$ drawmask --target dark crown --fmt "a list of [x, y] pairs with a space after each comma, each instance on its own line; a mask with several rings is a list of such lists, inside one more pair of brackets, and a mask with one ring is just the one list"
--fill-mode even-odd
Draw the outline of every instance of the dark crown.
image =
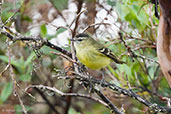
[[85, 33], [80, 33], [76, 35], [76, 38], [83, 37], [89, 37], [89, 35]]

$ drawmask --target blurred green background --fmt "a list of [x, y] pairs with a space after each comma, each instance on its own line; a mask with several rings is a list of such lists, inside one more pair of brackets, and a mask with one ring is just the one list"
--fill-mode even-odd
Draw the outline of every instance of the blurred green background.
[[[93, 27], [87, 31], [90, 33], [106, 46], [110, 48], [119, 58], [128, 63], [123, 65], [115, 65], [107, 68], [105, 79], [109, 82], [124, 88], [129, 89], [127, 82], [129, 82], [134, 92], [135, 92], [144, 98], [154, 103], [156, 103], [162, 106], [166, 106], [168, 103], [160, 98], [165, 97], [170, 97], [171, 93], [168, 84], [161, 71], [158, 63], [154, 62], [157, 61], [156, 48], [156, 44], [157, 30], [159, 21], [154, 14], [154, 4], [149, 0], [72, 0], [5, 0], [2, 6], [2, 13], [1, 17], [3, 22], [4, 22], [13, 15], [16, 10], [20, 9], [11, 23], [6, 24], [10, 27], [24, 35], [29, 36], [29, 35], [40, 36], [49, 40], [54, 44], [69, 51], [70, 51], [69, 40], [70, 36], [68, 31], [62, 28], [56, 31], [56, 27], [52, 25], [68, 27], [72, 22], [80, 11], [85, 9], [87, 11], [81, 15], [79, 21], [71, 26], [74, 35], [80, 32], [89, 25], [95, 23], [110, 23], [110, 26], [103, 25]], [[50, 51], [55, 51], [45, 46], [35, 53], [32, 48], [20, 41], [14, 43], [10, 43], [10, 50], [7, 49], [7, 37], [3, 35], [0, 35], [0, 73], [8, 64], [8, 52], [10, 51], [11, 62], [16, 80], [23, 89], [29, 85], [34, 84], [40, 84], [50, 86], [54, 86], [64, 92], [68, 92], [71, 88], [67, 87], [71, 84], [71, 80], [60, 80], [52, 76], [58, 73], [55, 70], [65, 70], [69, 66], [67, 60], [60, 56], [52, 54]], [[29, 113], [34, 114], [53, 114], [57, 113], [61, 114], [65, 114], [67, 109], [67, 97], [61, 97], [60, 95], [56, 94], [52, 96], [42, 91], [31, 89], [29, 92], [36, 97], [36, 100], [27, 95], [19, 89], [20, 96]], [[13, 87], [10, 70], [8, 69], [0, 78], [0, 113], [5, 114], [8, 112], [13, 113], [20, 114], [22, 113], [22, 109], [18, 100], [12, 93]], [[125, 108], [126, 114], [151, 114], [148, 108], [135, 100], [121, 94], [113, 92], [104, 88], [103, 92], [116, 106]], [[71, 114], [109, 114], [111, 111], [102, 105], [87, 99], [74, 97], [72, 98], [68, 113]], [[132, 58], [124, 45], [119, 38], [118, 32], [123, 33], [123, 38], [127, 45], [139, 56]], [[73, 92], [89, 94], [77, 81], [74, 81], [73, 88]], [[38, 58], [37, 55], [40, 51], [42, 57]], [[93, 74], [98, 78], [98, 73]], [[141, 57], [143, 56], [147, 57], [144, 59]], [[94, 93], [92, 96], [97, 97]], [[150, 57], [153, 61], [149, 61]]]

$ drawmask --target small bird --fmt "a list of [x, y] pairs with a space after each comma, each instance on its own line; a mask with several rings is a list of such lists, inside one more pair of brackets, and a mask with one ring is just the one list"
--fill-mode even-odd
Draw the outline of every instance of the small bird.
[[81, 34], [77, 34], [75, 39], [73, 40], [75, 41], [74, 45], [76, 50], [76, 55], [80, 62], [89, 68], [93, 70], [99, 70], [105, 67], [111, 63], [113, 60], [115, 63], [122, 64], [126, 62], [124, 62], [119, 60], [110, 49], [106, 48], [101, 44], [94, 39], [89, 35], [84, 33], [79, 33]]

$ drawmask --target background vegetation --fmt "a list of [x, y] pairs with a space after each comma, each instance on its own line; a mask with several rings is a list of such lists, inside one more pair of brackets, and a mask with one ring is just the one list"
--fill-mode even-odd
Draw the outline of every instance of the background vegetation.
[[[15, 38], [22, 38], [15, 33], [19, 33], [24, 36], [33, 36], [48, 40], [55, 45], [70, 52], [72, 44], [69, 39], [73, 38], [78, 33], [85, 31], [92, 34], [93, 36], [107, 47], [111, 49], [120, 59], [128, 63], [123, 65], [113, 64], [106, 68], [105, 77], [106, 81], [124, 89], [132, 92], [153, 103], [156, 103], [157, 105], [166, 107], [169, 103], [169, 99], [171, 92], [166, 79], [164, 78], [157, 60], [156, 49], [156, 45], [157, 29], [159, 21], [157, 17], [157, 12], [159, 15], [159, 9], [157, 11], [153, 0], [24, 0], [5, 0], [2, 5], [1, 18], [6, 27], [5, 31], [10, 34], [15, 36]], [[11, 40], [8, 35], [1, 34], [0, 37], [0, 114], [12, 113], [21, 114], [24, 109], [24, 105], [27, 112], [33, 114], [86, 114], [108, 114], [111, 112], [111, 108], [106, 108], [103, 103], [99, 103], [91, 99], [93, 98], [101, 99], [98, 93], [92, 91], [91, 96], [90, 94], [90, 89], [94, 88], [94, 84], [91, 84], [91, 79], [89, 86], [93, 86], [92, 88], [80, 83], [82, 81], [75, 79], [74, 74], [70, 71], [73, 71], [73, 63], [67, 59], [65, 53], [61, 54], [61, 51], [52, 49], [50, 46], [41, 46], [33, 42], [21, 40], [17, 41]], [[101, 87], [99, 86], [100, 92], [110, 100], [110, 101], [127, 114], [152, 114], [156, 112], [153, 107], [146, 106], [142, 103], [126, 94], [124, 96], [123, 92], [115, 91], [106, 87]], [[62, 95], [56, 92], [52, 92], [46, 88], [28, 88], [30, 85], [42, 85], [50, 87], [55, 87], [59, 90], [65, 93], [81, 93], [85, 95], [89, 95], [90, 99], [84, 98], [76, 94], [74, 97], [67, 95]], [[101, 75], [97, 70], [96, 72], [89, 70], [90, 75], [97, 79], [101, 80]], [[86, 27], [90, 27], [89, 28], [85, 30]]]

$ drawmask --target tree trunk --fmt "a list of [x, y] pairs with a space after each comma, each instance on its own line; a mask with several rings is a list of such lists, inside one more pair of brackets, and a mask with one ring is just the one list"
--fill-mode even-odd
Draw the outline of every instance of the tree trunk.
[[161, 68], [162, 71], [165, 76], [165, 77], [168, 82], [170, 87], [171, 87], [171, 6], [170, 8], [171, 4], [171, 0], [159, 0], [160, 8], [161, 9], [160, 20], [158, 31], [157, 46], [157, 54]]

